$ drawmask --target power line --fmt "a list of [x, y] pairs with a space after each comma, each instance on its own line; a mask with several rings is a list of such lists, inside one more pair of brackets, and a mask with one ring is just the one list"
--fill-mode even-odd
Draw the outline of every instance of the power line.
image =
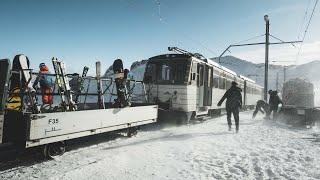
[[158, 12], [159, 20], [162, 21], [161, 11], [161, 7], [160, 0], [155, 0], [156, 5], [157, 3], [158, 8]]
[[[203, 43], [198, 40], [192, 38], [184, 32], [180, 30], [178, 34], [184, 37], [184, 38], [189, 40], [195, 44], [202, 47], [205, 50], [211, 53], [215, 56], [219, 55], [218, 54]], [[165, 20], [161, 13], [161, 7], [165, 6], [165, 4], [161, 3], [160, 0], [154, 0], [154, 1], [158, 8], [158, 11], [156, 16], [159, 17], [160, 23], [166, 25], [171, 28], [173, 27], [170, 25], [169, 21]], [[132, 1], [127, 1], [125, 0], [125, 1], [129, 6], [134, 7], [134, 5]], [[181, 40], [179, 43], [183, 44], [182, 43]], [[154, 16], [154, 14], [151, 15]], [[173, 29], [169, 29], [171, 30]]]
[[260, 34], [262, 35], [258, 35], [244, 40], [240, 41], [236, 43], [233, 44], [238, 44], [252, 40], [263, 36], [266, 34]]
[[314, 12], [316, 8], [317, 4], [319, 0], [316, 0], [316, 1], [313, 8], [312, 12], [307, 25], [306, 27], [306, 31], [305, 29], [302, 41], [304, 41], [306, 34], [311, 23], [312, 18], [314, 14]]
[[[212, 50], [202, 42], [198, 40], [194, 39], [190, 36], [188, 35], [184, 32], [180, 30], [180, 33], [178, 33], [184, 37], [184, 38], [188, 39], [194, 43], [199, 45], [205, 50], [211, 53], [215, 56], [219, 55], [216, 52]], [[168, 21], [163, 19], [160, 13], [161, 13], [160, 8], [160, 0], [155, 0], [155, 1], [158, 6], [158, 11], [160, 19], [160, 22], [167, 25], [167, 26], [171, 27], [169, 22]]]
[[[281, 42], [286, 42], [282, 40], [281, 39], [276, 37], [271, 34], [270, 35], [270, 36], [277, 40], [279, 40]], [[292, 46], [296, 48], [297, 47], [293, 44], [295, 43], [291, 43]]]
[[305, 24], [305, 20], [307, 19], [307, 15], [309, 10], [309, 7], [311, 0], [308, 0], [308, 2], [304, 15], [302, 20], [301, 25], [298, 32], [298, 37], [296, 38], [300, 39], [300, 36], [302, 32], [304, 24]]
[[[200, 41], [193, 38], [186, 33], [180, 30], [179, 36], [180, 35], [185, 37], [183, 38], [185, 38], [200, 46], [205, 50], [209, 52], [215, 56], [218, 56], [218, 53], [215, 51], [214, 51], [207, 46], [206, 43]], [[161, 14], [161, 18], [160, 22], [169, 26], [170, 27], [173, 27], [171, 26], [170, 26], [170, 22], [166, 21], [162, 15]], [[161, 4], [161, 8], [162, 7], [170, 8], [171, 7], [167, 5], [162, 2]], [[155, 1], [159, 8], [160, 0], [155, 0]], [[222, 44], [217, 42], [216, 42], [214, 43], [219, 44], [221, 44], [217, 46], [219, 46]], [[161, 11], [159, 10], [158, 10], [159, 12]]]
[[314, 14], [315, 10], [319, 0], [316, 0], [314, 6], [310, 17], [308, 23], [304, 32], [303, 39], [302, 37], [302, 42], [298, 51], [297, 57], [296, 60], [298, 60], [300, 53], [303, 45], [304, 39], [305, 41], [306, 34], [311, 23], [312, 18]]

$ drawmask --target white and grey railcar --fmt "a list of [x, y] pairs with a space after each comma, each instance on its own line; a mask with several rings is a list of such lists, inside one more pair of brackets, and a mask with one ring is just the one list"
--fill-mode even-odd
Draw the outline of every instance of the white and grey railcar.
[[234, 72], [210, 60], [204, 59], [187, 54], [166, 54], [152, 57], [148, 60], [144, 77], [144, 81], [147, 89], [149, 102], [158, 104], [163, 114], [167, 115], [172, 113], [176, 116], [181, 114], [183, 118], [189, 120], [196, 117], [210, 115], [219, 114], [225, 106], [218, 107], [217, 104], [220, 99], [231, 85], [231, 81], [237, 81], [242, 90], [243, 100], [243, 106], [247, 108], [255, 105], [256, 101], [262, 98], [263, 89], [252, 80], [243, 76], [239, 76]]

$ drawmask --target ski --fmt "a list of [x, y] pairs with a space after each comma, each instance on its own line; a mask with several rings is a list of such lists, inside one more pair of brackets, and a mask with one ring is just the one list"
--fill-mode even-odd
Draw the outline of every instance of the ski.
[[102, 62], [98, 61], [96, 63], [96, 77], [97, 83], [98, 99], [98, 105], [100, 109], [105, 109], [104, 96], [103, 98], [102, 89], [101, 73], [101, 63]]
[[73, 100], [68, 78], [66, 74], [66, 68], [64, 62], [60, 61], [56, 58], [53, 58], [52, 61], [54, 68], [56, 79], [56, 83], [58, 87], [58, 92], [61, 98], [61, 105], [64, 111], [72, 110], [73, 111], [77, 109]]
[[84, 79], [87, 75], [89, 69], [86, 65], [83, 69], [81, 77], [80, 78], [79, 74], [76, 74], [76, 76], [72, 78], [70, 82], [69, 81], [71, 88], [71, 90], [74, 92], [75, 96], [74, 101], [77, 105], [79, 102], [79, 98], [81, 93], [84, 88]]
[[54, 57], [53, 56], [52, 61], [55, 73], [56, 80], [55, 81], [55, 82], [58, 87], [58, 92], [61, 98], [61, 105], [64, 111], [67, 111], [68, 108], [65, 100], [65, 93], [62, 82], [61, 77], [60, 69], [58, 63], [58, 59]]
[[83, 69], [82, 76], [80, 77], [82, 77], [80, 85], [80, 89], [83, 90], [84, 89], [83, 82], [84, 84], [84, 79], [87, 75], [89, 68], [90, 67], [85, 66]]
[[69, 79], [66, 73], [66, 66], [64, 62], [62, 61], [58, 61], [58, 65], [60, 69], [60, 74], [61, 72], [60, 76], [63, 83], [64, 88], [65, 92], [65, 94], [69, 108], [69, 110], [73, 111], [76, 110], [76, 106], [73, 100], [73, 99], [70, 86], [69, 83]]

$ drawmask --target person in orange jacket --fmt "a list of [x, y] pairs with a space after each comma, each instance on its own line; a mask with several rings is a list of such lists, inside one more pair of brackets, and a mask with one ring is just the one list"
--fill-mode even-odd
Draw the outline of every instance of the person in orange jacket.
[[40, 84], [40, 86], [42, 97], [42, 101], [43, 105], [52, 105], [53, 103], [53, 94], [52, 96], [53, 90], [53, 86], [54, 84], [51, 76], [47, 74], [50, 74], [48, 66], [44, 63], [41, 63], [39, 66], [40, 71], [33, 85], [33, 89], [37, 89], [38, 84]]

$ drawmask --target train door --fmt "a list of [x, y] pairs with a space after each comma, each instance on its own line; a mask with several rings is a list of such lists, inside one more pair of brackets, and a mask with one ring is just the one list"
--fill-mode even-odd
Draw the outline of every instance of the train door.
[[209, 65], [206, 65], [204, 71], [204, 91], [203, 102], [203, 106], [211, 106], [212, 104], [212, 80], [213, 68], [208, 66]]
[[205, 65], [198, 63], [197, 66], [197, 78], [198, 94], [197, 92], [198, 98], [197, 96], [198, 102], [198, 107], [203, 107], [204, 105], [204, 75]]
[[7, 59], [2, 59], [4, 60], [0, 60], [0, 145], [2, 142], [3, 132], [4, 118], [3, 113], [6, 100], [8, 89], [8, 78], [10, 66], [10, 61]]

